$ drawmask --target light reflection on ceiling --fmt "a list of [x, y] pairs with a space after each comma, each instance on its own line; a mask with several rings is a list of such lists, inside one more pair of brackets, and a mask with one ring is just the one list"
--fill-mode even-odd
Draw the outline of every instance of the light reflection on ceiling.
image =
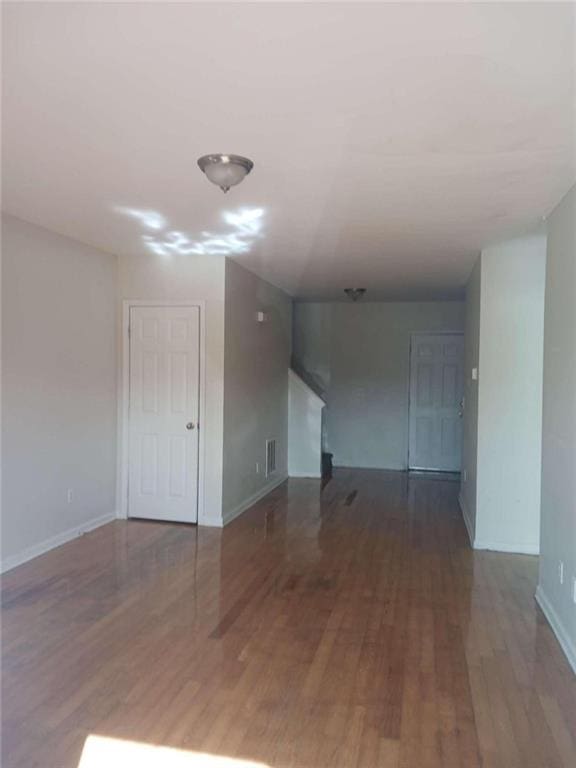
[[161, 214], [152, 210], [143, 210], [127, 207], [116, 207], [115, 211], [136, 219], [146, 230], [154, 230], [154, 235], [148, 232], [142, 233], [142, 241], [149, 250], [160, 256], [169, 256], [173, 254], [186, 255], [235, 255], [248, 253], [256, 239], [262, 237], [263, 223], [265, 211], [261, 208], [241, 208], [234, 211], [226, 211], [221, 215], [226, 229], [218, 232], [204, 231], [197, 238], [184, 232], [170, 229], [168, 220]]
[[148, 211], [135, 209], [126, 207], [119, 207], [115, 209], [121, 213], [131, 216], [139, 220], [144, 227], [155, 230], [161, 230], [167, 226], [167, 220], [159, 213], [152, 210]]

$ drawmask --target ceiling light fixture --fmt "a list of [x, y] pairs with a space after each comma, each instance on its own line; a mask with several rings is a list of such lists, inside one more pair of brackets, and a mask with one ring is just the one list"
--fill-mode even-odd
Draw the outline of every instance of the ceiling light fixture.
[[212, 183], [218, 186], [226, 193], [233, 186], [238, 184], [249, 174], [253, 167], [253, 162], [249, 159], [241, 156], [228, 154], [210, 154], [198, 158], [198, 165]]
[[362, 298], [366, 291], [366, 288], [345, 288], [344, 291], [348, 298], [355, 302]]

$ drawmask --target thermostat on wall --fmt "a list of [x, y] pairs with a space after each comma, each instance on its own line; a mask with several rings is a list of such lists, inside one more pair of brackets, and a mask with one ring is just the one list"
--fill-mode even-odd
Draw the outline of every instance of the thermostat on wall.
[[262, 323], [266, 322], [267, 318], [266, 314], [262, 311], [258, 311], [256, 316], [257, 322]]

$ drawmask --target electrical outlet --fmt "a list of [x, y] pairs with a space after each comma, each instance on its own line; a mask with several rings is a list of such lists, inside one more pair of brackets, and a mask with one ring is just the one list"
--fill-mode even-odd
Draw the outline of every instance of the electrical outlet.
[[471, 373], [472, 380], [477, 380], [478, 378], [478, 370], [475, 366], [473, 369], [472, 367], [472, 375]]
[[73, 489], [68, 489], [67, 492], [67, 503], [70, 504], [72, 503], [73, 499]]
[[558, 567], [559, 581], [561, 585], [564, 583], [564, 565], [563, 561], [560, 561]]

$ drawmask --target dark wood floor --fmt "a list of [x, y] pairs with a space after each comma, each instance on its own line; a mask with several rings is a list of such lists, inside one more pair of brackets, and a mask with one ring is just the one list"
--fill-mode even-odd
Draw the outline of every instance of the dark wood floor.
[[[183, 749], [195, 766], [198, 752], [257, 762], [273, 768], [362, 767], [411, 768], [574, 768], [576, 764], [576, 681], [534, 599], [538, 563], [533, 557], [471, 552], [458, 508], [456, 482], [390, 472], [339, 470], [321, 493], [318, 481], [292, 480], [222, 531], [144, 522], [115, 522], [8, 573], [3, 580], [3, 768], [76, 768], [86, 739], [90, 734]], [[89, 765], [137, 766], [138, 760], [102, 759]], [[158, 752], [158, 761], [145, 764], [167, 768], [171, 763]]]

